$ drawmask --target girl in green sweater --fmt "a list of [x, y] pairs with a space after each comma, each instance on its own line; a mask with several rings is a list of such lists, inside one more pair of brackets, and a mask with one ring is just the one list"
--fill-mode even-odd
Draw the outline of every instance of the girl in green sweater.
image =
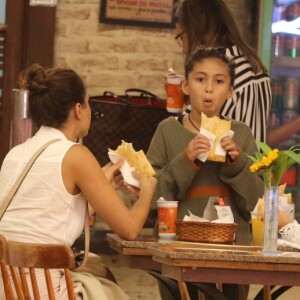
[[226, 162], [207, 161], [201, 161], [197, 158], [211, 150], [211, 144], [208, 138], [200, 133], [201, 125], [201, 114], [205, 113], [208, 117], [219, 116], [223, 105], [232, 94], [234, 77], [234, 65], [226, 56], [224, 48], [202, 48], [197, 49], [186, 57], [185, 68], [185, 80], [182, 87], [185, 94], [189, 96], [192, 108], [190, 114], [177, 117], [169, 117], [160, 123], [153, 137], [147, 153], [148, 158], [157, 173], [158, 183], [157, 189], [153, 200], [156, 201], [160, 196], [168, 200], [179, 200], [178, 218], [182, 219], [190, 210], [194, 215], [202, 216], [208, 201], [209, 197], [227, 197], [235, 220], [238, 225], [236, 243], [241, 244], [249, 244], [251, 240], [249, 223], [250, 219], [250, 213], [253, 209], [259, 197], [263, 195], [264, 189], [263, 180], [255, 173], [249, 171], [250, 162], [242, 152], [252, 155], [257, 149], [257, 145], [249, 127], [241, 122], [231, 120], [231, 129], [234, 133], [233, 137], [228, 136], [221, 139], [220, 144], [226, 154]]

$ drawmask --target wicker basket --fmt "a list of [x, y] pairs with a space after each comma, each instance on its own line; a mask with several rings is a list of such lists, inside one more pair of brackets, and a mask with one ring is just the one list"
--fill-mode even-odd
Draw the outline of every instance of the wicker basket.
[[231, 224], [203, 222], [189, 221], [182, 221], [176, 220], [176, 229], [178, 237], [178, 240], [185, 241], [195, 242], [218, 243], [232, 243], [235, 239], [235, 235], [237, 227], [236, 223]]

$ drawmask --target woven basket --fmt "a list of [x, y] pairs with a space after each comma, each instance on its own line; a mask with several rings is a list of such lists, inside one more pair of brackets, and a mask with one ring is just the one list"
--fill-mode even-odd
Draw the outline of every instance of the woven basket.
[[235, 235], [237, 227], [237, 223], [225, 224], [205, 222], [187, 221], [182, 221], [176, 220], [176, 229], [178, 237], [178, 240], [185, 241], [195, 242], [218, 243], [232, 243], [235, 239]]

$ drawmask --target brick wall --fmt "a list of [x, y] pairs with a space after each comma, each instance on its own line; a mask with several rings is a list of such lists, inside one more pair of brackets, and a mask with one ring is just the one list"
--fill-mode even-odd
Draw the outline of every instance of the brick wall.
[[[56, 19], [55, 53], [54, 64], [61, 67], [65, 66], [75, 69], [85, 80], [90, 95], [100, 95], [106, 90], [121, 94], [127, 88], [139, 88], [146, 89], [159, 96], [164, 97], [164, 76], [170, 66], [179, 73], [183, 73], [183, 57], [180, 47], [175, 43], [173, 29], [160, 29], [131, 26], [110, 25], [99, 23], [100, 0], [59, 0], [57, 6]], [[250, 15], [247, 11], [247, 0], [227, 0], [226, 2], [233, 13], [244, 35], [249, 36], [249, 29]]]

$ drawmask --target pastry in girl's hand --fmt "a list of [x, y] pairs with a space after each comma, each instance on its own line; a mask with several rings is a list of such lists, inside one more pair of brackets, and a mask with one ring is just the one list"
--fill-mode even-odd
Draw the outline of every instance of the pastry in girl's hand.
[[231, 122], [230, 120], [220, 119], [220, 118], [216, 116], [209, 118], [203, 113], [201, 113], [201, 128], [203, 128], [212, 133], [216, 136], [214, 140], [213, 145], [208, 155], [207, 160], [213, 161], [224, 162], [226, 161], [226, 153], [223, 154], [225, 155], [218, 155], [216, 152], [217, 146], [221, 139], [226, 133], [230, 132], [231, 126]]

